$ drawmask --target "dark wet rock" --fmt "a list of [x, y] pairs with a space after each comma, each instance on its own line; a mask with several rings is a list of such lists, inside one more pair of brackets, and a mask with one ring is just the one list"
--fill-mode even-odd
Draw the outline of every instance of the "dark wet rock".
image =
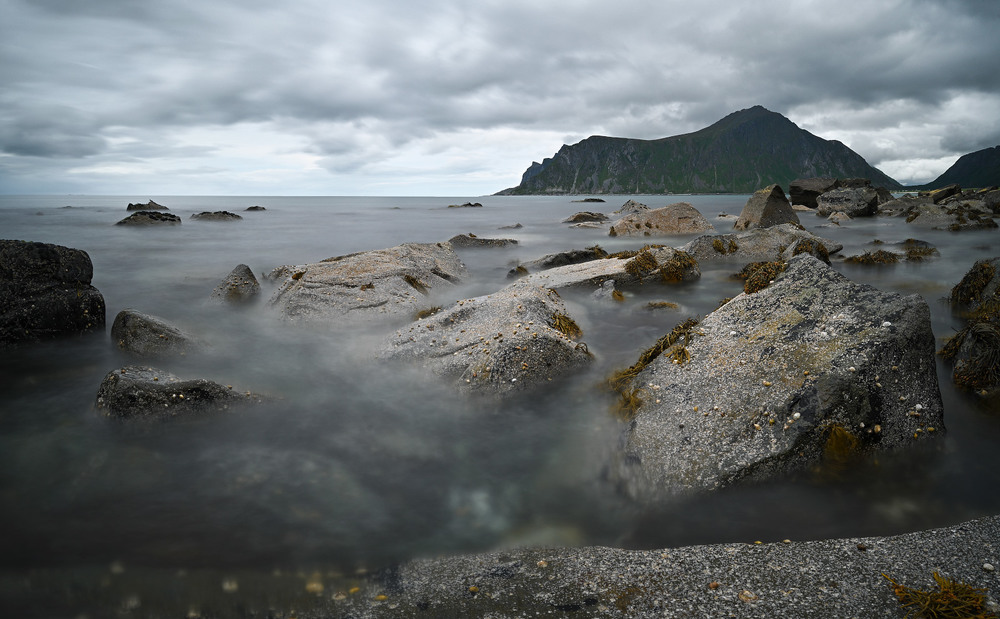
[[281, 267], [286, 276], [269, 301], [285, 318], [296, 321], [323, 321], [333, 325], [412, 316], [418, 310], [427, 305], [428, 298], [441, 289], [450, 289], [466, 275], [466, 269], [449, 243], [410, 244], [336, 257], [317, 263], [297, 266], [293, 268]]
[[904, 216], [908, 215], [916, 208], [921, 205], [929, 204], [933, 204], [929, 197], [912, 195], [904, 195], [904, 196], [879, 204], [878, 214], [888, 216]]
[[256, 206], [251, 206], [245, 209], [245, 211], [253, 212], [266, 211], [266, 208], [262, 206], [254, 205]]
[[643, 284], [684, 282], [700, 279], [701, 273], [697, 261], [685, 252], [668, 247], [651, 246], [638, 252], [626, 252], [626, 255], [614, 254], [606, 258], [566, 265], [524, 275], [521, 282], [557, 289], [576, 287], [599, 287], [609, 280], [615, 280], [619, 287]]
[[580, 200], [574, 200], [571, 202], [578, 203], [602, 203], [607, 202], [601, 198], [596, 198], [590, 197], [592, 198], [587, 198]]
[[97, 393], [96, 406], [101, 415], [109, 418], [126, 419], [165, 419], [185, 415], [226, 410], [239, 405], [262, 402], [263, 397], [257, 394], [235, 390], [228, 386], [203, 379], [183, 380], [167, 372], [144, 366], [127, 366], [111, 372], [104, 378]]
[[153, 211], [139, 211], [117, 222], [116, 225], [178, 225], [183, 222], [179, 216], [169, 213], [164, 213]]
[[593, 359], [585, 345], [578, 342], [582, 334], [576, 324], [568, 315], [564, 304], [554, 290], [519, 282], [490, 295], [460, 301], [448, 309], [419, 320], [395, 333], [379, 353], [380, 358], [412, 362], [453, 383], [459, 390], [498, 396], [538, 388], [589, 363]]
[[111, 328], [111, 341], [121, 350], [140, 358], [158, 358], [174, 356], [183, 356], [197, 348], [197, 344], [193, 336], [160, 318], [139, 312], [133, 309], [124, 309], [118, 313]]
[[985, 302], [995, 302], [1000, 303], [1000, 256], [988, 259], [982, 259], [975, 262], [959, 283], [952, 288], [949, 299], [953, 303], [965, 309], [975, 309]]
[[252, 271], [246, 264], [240, 264], [231, 271], [227, 277], [212, 291], [212, 298], [231, 303], [245, 303], [256, 299], [260, 292], [260, 285]]
[[159, 204], [150, 199], [146, 204], [138, 203], [129, 203], [127, 206], [127, 210], [132, 211], [159, 210], [168, 210], [168, 207]]
[[980, 203], [960, 202], [943, 204], [920, 204], [911, 209], [906, 216], [907, 223], [926, 228], [955, 231], [998, 228], [998, 225], [993, 218], [993, 212]]
[[973, 390], [984, 396], [996, 395], [1000, 390], [1000, 300], [1000, 257], [977, 261], [958, 284], [952, 289], [949, 299], [955, 306], [962, 309], [967, 324], [945, 342], [939, 354], [945, 359], [954, 363], [952, 375], [954, 383], [961, 388]]
[[807, 178], [794, 180], [789, 185], [789, 200], [794, 205], [803, 205], [812, 209], [817, 207], [816, 198], [823, 193], [837, 187], [837, 180], [833, 178]]
[[735, 230], [746, 230], [752, 228], [764, 228], [787, 223], [794, 224], [800, 224], [798, 217], [793, 210], [781, 187], [775, 184], [755, 192], [748, 200], [734, 226]]
[[524, 226], [520, 223], [516, 223], [512, 225], [502, 226], [498, 229], [504, 230], [502, 229], [520, 229]]
[[90, 257], [85, 251], [52, 244], [14, 240], [0, 240], [0, 348], [21, 343], [105, 330], [105, 301], [100, 292], [92, 285], [93, 267]]
[[921, 194], [929, 197], [934, 204], [939, 204], [951, 197], [962, 193], [962, 189], [958, 184], [954, 184], [926, 192], [921, 192]]
[[862, 188], [871, 187], [871, 181], [867, 178], [839, 178], [837, 181], [837, 188], [857, 189]]
[[[1000, 535], [1000, 516], [992, 516], [943, 528], [894, 536], [763, 543], [729, 543], [646, 550], [599, 547], [506, 549], [498, 552], [413, 560], [392, 569], [391, 578], [371, 578], [358, 594], [328, 602], [329, 608], [307, 617], [355, 617], [365, 619], [388, 617], [525, 617], [548, 616], [578, 617], [817, 618], [848, 617], [868, 619], [906, 615], [884, 574], [909, 587], [935, 591], [932, 572], [985, 589], [988, 599], [1000, 599], [1000, 579], [984, 569], [985, 549], [995, 548]], [[384, 594], [390, 602], [372, 602]]]
[[649, 206], [631, 199], [630, 199], [617, 210], [613, 213], [624, 215], [642, 212], [648, 210]]
[[937, 381], [934, 342], [927, 303], [917, 295], [905, 297], [855, 283], [811, 256], [796, 256], [770, 286], [752, 294], [740, 294], [691, 328], [681, 351], [656, 357], [631, 380], [642, 402], [633, 412], [616, 478], [635, 497], [709, 490], [748, 480], [762, 480], [816, 467], [834, 469], [855, 454], [902, 447], [942, 434], [942, 403]]
[[879, 200], [878, 192], [869, 186], [855, 188], [847, 187], [835, 189], [821, 194], [817, 199], [817, 213], [825, 217], [835, 212], [843, 212], [853, 218], [873, 215], [878, 212]]
[[613, 223], [609, 231], [609, 236], [636, 237], [651, 237], [673, 235], [695, 234], [711, 231], [715, 229], [700, 212], [688, 203], [682, 202], [655, 209], [647, 209], [627, 215]]
[[195, 220], [208, 221], [238, 221], [243, 219], [242, 216], [226, 211], [206, 212], [208, 211], [192, 214], [190, 218]]
[[482, 238], [470, 233], [457, 235], [447, 241], [455, 248], [497, 248], [508, 247], [519, 244], [517, 240], [511, 239]]
[[608, 216], [602, 213], [585, 211], [583, 212], [579, 212], [563, 220], [562, 223], [574, 223], [597, 222], [595, 223], [605, 222], [609, 220]]
[[607, 257], [607, 253], [597, 245], [591, 248], [572, 250], [547, 255], [541, 258], [522, 263], [508, 273], [508, 278], [519, 277], [526, 274], [562, 266], [581, 263]]
[[481, 208], [484, 206], [480, 203], [476, 202], [468, 202], [461, 204], [453, 204], [448, 206], [448, 208]]
[[766, 228], [756, 228], [741, 232], [717, 235], [706, 235], [693, 240], [680, 248], [700, 262], [716, 260], [723, 260], [736, 262], [771, 261], [790, 258], [797, 251], [802, 252], [804, 247], [812, 243], [813, 248], [806, 253], [814, 253], [813, 249], [818, 250], [817, 244], [821, 244], [828, 255], [841, 250], [843, 246], [835, 241], [817, 236], [793, 224], [782, 224]]

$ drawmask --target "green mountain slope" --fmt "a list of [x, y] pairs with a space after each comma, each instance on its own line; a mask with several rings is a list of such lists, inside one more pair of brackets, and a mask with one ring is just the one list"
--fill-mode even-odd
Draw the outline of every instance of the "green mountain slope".
[[505, 195], [540, 194], [647, 194], [670, 193], [749, 193], [775, 182], [787, 189], [792, 180], [811, 177], [869, 178], [874, 185], [898, 190], [901, 185], [870, 165], [859, 155], [840, 142], [824, 140], [800, 128], [780, 114], [756, 106], [732, 114], [706, 128], [693, 133], [653, 140], [593, 136], [573, 145], [565, 145], [552, 157], [529, 167], [518, 186], [498, 192]]
[[957, 184], [964, 188], [982, 188], [1000, 185], [1000, 145], [964, 155], [957, 160], [953, 165], [934, 181], [925, 186], [929, 189], [938, 188], [952, 184]]

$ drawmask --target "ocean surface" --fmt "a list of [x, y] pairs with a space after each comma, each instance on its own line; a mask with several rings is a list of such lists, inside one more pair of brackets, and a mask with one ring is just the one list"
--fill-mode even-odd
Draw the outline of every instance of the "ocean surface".
[[[460, 250], [471, 277], [451, 295], [453, 300], [489, 293], [509, 283], [505, 274], [517, 261], [597, 244], [610, 251], [639, 247], [643, 241], [607, 237], [606, 229], [572, 228], [560, 221], [581, 209], [612, 212], [632, 196], [609, 196], [605, 204], [581, 204], [568, 197], [358, 197], [0, 196], [0, 237], [54, 243], [85, 250], [94, 262], [94, 283], [106, 299], [108, 331], [118, 311], [130, 307], [165, 319], [202, 338], [207, 352], [156, 365], [185, 378], [201, 377], [276, 396], [273, 404], [232, 414], [158, 424], [121, 424], [102, 419], [93, 408], [98, 385], [108, 372], [132, 362], [117, 351], [105, 333], [5, 351], [0, 367], [0, 569], [121, 565], [195, 569], [280, 569], [319, 565], [341, 570], [376, 569], [407, 558], [529, 545], [605, 545], [650, 548], [702, 543], [890, 534], [943, 525], [1000, 512], [1000, 471], [994, 456], [1000, 441], [1000, 405], [953, 389], [948, 366], [938, 361], [948, 434], [924, 448], [870, 458], [836, 480], [809, 475], [660, 505], [633, 505], [601, 483], [602, 468], [621, 434], [598, 383], [688, 316], [701, 317], [743, 289], [731, 276], [742, 264], [704, 264], [698, 283], [631, 290], [625, 304], [598, 304], [586, 292], [562, 294], [596, 358], [592, 369], [531, 397], [491, 405], [464, 399], [420, 372], [388, 371], [371, 360], [371, 347], [400, 324], [349, 330], [286, 324], [266, 304], [272, 285], [262, 280], [264, 301], [243, 311], [212, 302], [210, 293], [238, 263], [248, 264], [258, 276], [273, 268], [410, 242], [443, 241], [458, 233], [518, 239], [513, 249]], [[806, 228], [844, 243], [843, 257], [873, 249], [871, 242], [915, 238], [932, 243], [942, 255], [923, 262], [873, 268], [834, 262], [834, 267], [855, 281], [927, 299], [938, 343], [962, 325], [944, 299], [976, 259], [1000, 255], [1000, 233], [995, 231], [942, 232], [915, 228], [896, 218], [858, 219], [838, 227], [810, 214], [799, 214]], [[682, 200], [691, 202], [724, 233], [732, 224], [714, 219], [722, 212], [738, 215], [748, 196], [633, 196], [653, 208]], [[153, 199], [184, 219], [180, 226], [138, 228], [112, 225], [127, 215], [126, 204]], [[191, 221], [192, 212], [236, 211], [242, 222]], [[649, 300], [678, 302], [679, 310], [651, 312], [645, 306]], [[692, 237], [672, 237], [657, 241], [679, 247]], [[446, 208], [474, 200], [484, 208]]]

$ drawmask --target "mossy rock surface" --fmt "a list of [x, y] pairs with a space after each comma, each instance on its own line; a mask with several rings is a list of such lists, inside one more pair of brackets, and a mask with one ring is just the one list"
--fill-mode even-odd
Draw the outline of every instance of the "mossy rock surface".
[[673, 283], [694, 281], [700, 278], [701, 272], [697, 261], [685, 252], [668, 247], [649, 245], [636, 250], [616, 253], [604, 258], [552, 268], [522, 277], [520, 281], [556, 289], [579, 287], [600, 288], [606, 281], [614, 280], [619, 287], [660, 283]]
[[754, 228], [745, 231], [718, 235], [706, 235], [696, 238], [680, 248], [699, 262], [712, 261], [723, 261], [741, 263], [760, 261], [773, 261], [790, 258], [799, 250], [811, 241], [813, 250], [808, 252], [823, 260], [818, 247], [822, 245], [828, 260], [830, 255], [840, 251], [844, 245], [833, 240], [815, 235], [796, 224], [786, 223], [763, 228]]

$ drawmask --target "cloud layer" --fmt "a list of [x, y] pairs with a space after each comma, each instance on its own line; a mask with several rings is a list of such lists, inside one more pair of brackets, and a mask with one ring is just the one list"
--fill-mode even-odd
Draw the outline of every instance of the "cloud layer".
[[983, 0], [899, 0], [877, 3], [855, 0], [644, 2], [439, 1], [418, 3], [378, 0], [347, 6], [315, 0], [292, 0], [279, 4], [257, 0], [166, 0], [148, 4], [123, 0], [0, 0], [0, 80], [0, 193], [434, 194], [477, 195], [515, 185], [529, 163], [592, 134], [655, 138], [697, 130], [736, 110], [761, 103], [821, 137], [843, 141], [874, 165], [903, 182], [929, 182], [963, 153], [1000, 144], [999, 3]]

